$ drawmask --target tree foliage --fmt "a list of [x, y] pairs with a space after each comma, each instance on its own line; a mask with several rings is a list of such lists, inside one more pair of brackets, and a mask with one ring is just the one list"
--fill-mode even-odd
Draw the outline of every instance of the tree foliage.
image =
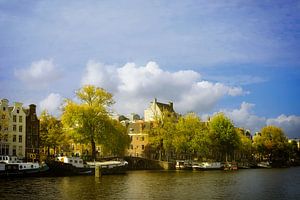
[[239, 146], [240, 140], [239, 135], [238, 135], [234, 126], [230, 119], [226, 117], [223, 113], [219, 113], [212, 117], [212, 118], [209, 124], [210, 135], [211, 139], [213, 142], [214, 147], [220, 151], [218, 152], [224, 152], [226, 156], [226, 160], [228, 155], [233, 153], [235, 149]]
[[[107, 148], [111, 148], [111, 150], [116, 151], [112, 149], [110, 137], [114, 134], [113, 136], [120, 135], [119, 130], [120, 132], [124, 131], [109, 118], [109, 108], [114, 102], [111, 94], [102, 88], [97, 87], [90, 85], [88, 85], [83, 87], [75, 93], [77, 97], [80, 102], [78, 103], [71, 100], [67, 100], [63, 110], [62, 121], [64, 125], [72, 134], [75, 140], [84, 143], [89, 143], [92, 148], [92, 158], [95, 159], [96, 155], [96, 144], [102, 145]], [[123, 141], [117, 144], [126, 144], [126, 138], [122, 137], [115, 137], [116, 141]]]
[[270, 159], [268, 160], [273, 161], [282, 160], [288, 158], [288, 141], [283, 131], [279, 128], [275, 126], [267, 126], [263, 128], [262, 128], [260, 133], [257, 134], [254, 138], [254, 144], [258, 152], [265, 158]]
[[47, 149], [47, 153], [49, 156], [50, 152], [50, 148], [53, 148], [54, 150], [66, 141], [66, 137], [64, 133], [63, 128], [61, 121], [57, 119], [46, 111], [41, 112], [40, 121], [40, 146], [42, 147], [46, 147]]

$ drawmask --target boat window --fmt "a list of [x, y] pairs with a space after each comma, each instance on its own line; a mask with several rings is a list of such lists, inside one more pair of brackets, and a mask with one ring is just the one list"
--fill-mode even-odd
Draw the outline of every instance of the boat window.
[[75, 162], [76, 163], [78, 163], [76, 159]]
[[79, 163], [82, 163], [82, 161], [79, 161]]
[[33, 168], [33, 165], [31, 165], [31, 168]]
[[18, 167], [21, 169], [24, 167], [21, 165]]
[[74, 162], [72, 161], [74, 160], [70, 160], [70, 163]]

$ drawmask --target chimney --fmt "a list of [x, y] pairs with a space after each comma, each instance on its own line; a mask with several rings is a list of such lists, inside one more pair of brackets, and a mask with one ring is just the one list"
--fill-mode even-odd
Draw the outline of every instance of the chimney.
[[173, 102], [169, 102], [170, 107], [173, 109]]

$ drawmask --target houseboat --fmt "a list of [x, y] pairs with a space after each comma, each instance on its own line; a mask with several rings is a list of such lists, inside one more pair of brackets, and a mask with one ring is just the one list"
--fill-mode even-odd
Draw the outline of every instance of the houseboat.
[[176, 164], [175, 166], [176, 170], [191, 170], [192, 168], [192, 162], [187, 160], [176, 160]]
[[49, 174], [53, 176], [67, 176], [86, 175], [90, 175], [94, 174], [94, 169], [92, 169], [89, 165], [85, 164], [81, 158], [79, 157], [72, 157], [64, 156], [60, 156], [58, 157], [57, 157], [53, 160], [50, 159], [46, 160], [46, 163], [49, 167]]
[[27, 177], [42, 176], [46, 174], [48, 172], [49, 168], [46, 164], [42, 164], [30, 162], [24, 162], [20, 160], [15, 156], [10, 156], [4, 155], [6, 156], [0, 156], [0, 176], [3, 177]]
[[202, 162], [200, 163], [194, 163], [192, 167], [194, 171], [195, 170], [202, 170], [200, 171], [209, 170], [221, 170], [223, 168], [223, 164], [222, 166], [221, 162]]

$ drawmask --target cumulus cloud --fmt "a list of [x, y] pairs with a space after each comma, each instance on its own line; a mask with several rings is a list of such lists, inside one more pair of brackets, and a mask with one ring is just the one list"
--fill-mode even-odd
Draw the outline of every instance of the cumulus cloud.
[[31, 87], [35, 88], [39, 88], [44, 87], [48, 85], [53, 81], [57, 80], [61, 77], [61, 73], [54, 64], [52, 60], [45, 60], [43, 59], [38, 61], [32, 62], [32, 63], [28, 68], [22, 69], [16, 69], [14, 75], [19, 79], [27, 84]]
[[294, 138], [299, 137], [300, 133], [300, 116], [297, 116], [293, 115], [287, 116], [282, 114], [276, 118], [272, 118], [268, 119], [266, 123], [269, 125], [275, 125], [280, 127], [287, 133], [288, 133], [291, 138]]
[[139, 66], [134, 63], [127, 63], [123, 66], [119, 68], [101, 64], [94, 61], [89, 61], [86, 66], [86, 72], [81, 80], [82, 84], [94, 84], [114, 92], [116, 103], [115, 108], [117, 112], [126, 113], [135, 112], [141, 114], [146, 107], [145, 103], [149, 102], [155, 98], [155, 97], [164, 102], [173, 101], [177, 111], [182, 112], [193, 111], [197, 112], [210, 111], [221, 98], [225, 96], [237, 96], [247, 94], [241, 87], [228, 86], [221, 83], [215, 83], [206, 81], [201, 79], [201, 75], [197, 72], [190, 70], [183, 70], [171, 72], [161, 69], [157, 63], [152, 61], [147, 63], [145, 66]]
[[46, 110], [51, 114], [57, 116], [59, 116], [61, 113], [60, 107], [61, 107], [63, 100], [62, 96], [60, 94], [56, 93], [50, 93], [46, 98], [41, 101], [40, 100], [39, 106], [41, 111]]
[[243, 101], [239, 109], [227, 110], [225, 109], [220, 111], [227, 115], [230, 119], [232, 119], [235, 125], [239, 127], [242, 127], [246, 129], [250, 129], [253, 132], [259, 131], [262, 127], [266, 125], [266, 118], [264, 117], [259, 117], [252, 113], [254, 112], [252, 110], [255, 106], [255, 104], [248, 103]]
[[276, 118], [272, 118], [260, 117], [256, 115], [253, 113], [253, 109], [255, 105], [250, 103], [244, 102], [243, 101], [240, 107], [241, 108], [231, 110], [225, 109], [219, 111], [222, 112], [226, 115], [231, 119], [232, 119], [235, 125], [235, 126], [240, 127], [251, 130], [252, 132], [253, 133], [261, 130], [261, 128], [267, 125], [274, 125], [279, 127], [283, 129], [286, 135], [290, 138], [292, 138], [299, 137], [300, 131], [300, 116], [290, 115], [292, 116], [281, 115]]

